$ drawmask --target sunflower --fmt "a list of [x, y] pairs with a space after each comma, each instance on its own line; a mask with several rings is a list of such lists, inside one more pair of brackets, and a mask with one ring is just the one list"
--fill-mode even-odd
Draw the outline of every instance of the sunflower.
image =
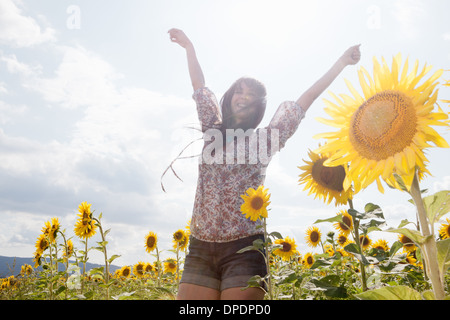
[[131, 268], [128, 266], [123, 266], [120, 270], [119, 275], [122, 277], [126, 278], [130, 277], [131, 273]]
[[73, 254], [74, 250], [73, 243], [71, 239], [70, 238], [67, 242], [67, 246], [63, 252], [63, 256], [67, 258], [71, 257]]
[[382, 250], [386, 252], [388, 252], [390, 249], [388, 244], [386, 240], [382, 239], [379, 239], [371, 245], [371, 247], [377, 249]]
[[342, 220], [341, 222], [338, 222], [334, 224], [334, 227], [343, 234], [348, 235], [353, 228], [353, 220], [351, 215], [345, 210], [341, 210], [341, 211], [336, 214], [340, 216], [341, 216]]
[[402, 243], [403, 247], [403, 249], [409, 252], [416, 250], [416, 247], [414, 243], [411, 239], [406, 236], [402, 234], [399, 234], [398, 237], [399, 241]]
[[40, 234], [37, 239], [35, 246], [36, 248], [36, 252], [38, 252], [42, 255], [43, 252], [47, 249], [49, 245], [49, 241], [47, 240], [47, 236], [44, 234]]
[[75, 224], [74, 233], [80, 238], [88, 239], [89, 238], [96, 234], [97, 225], [95, 224], [95, 220], [93, 220], [91, 209], [91, 205], [86, 202], [82, 202], [78, 208], [79, 213], [78, 216], [79, 218]]
[[57, 233], [60, 227], [60, 224], [58, 218], [51, 218], [51, 221], [49, 221], [45, 222], [45, 226], [41, 229], [42, 233], [47, 236], [51, 243], [55, 243], [56, 239]]
[[146, 263], [144, 267], [144, 271], [146, 274], [150, 274], [155, 271], [155, 267], [150, 263]]
[[133, 273], [136, 277], [141, 278], [144, 276], [145, 270], [145, 263], [141, 262], [139, 262], [133, 266]]
[[328, 244], [327, 243], [324, 247], [324, 249], [325, 253], [326, 253], [331, 257], [335, 254], [335, 250], [334, 250], [332, 245]]
[[173, 248], [176, 249], [184, 250], [187, 248], [188, 242], [188, 236], [185, 230], [181, 229], [180, 229], [174, 233], [173, 236], [173, 241], [174, 243]]
[[344, 166], [341, 165], [333, 167], [324, 166], [324, 162], [329, 158], [329, 155], [324, 153], [322, 154], [315, 153], [309, 150], [308, 154], [311, 161], [303, 160], [307, 165], [297, 167], [305, 172], [299, 175], [299, 183], [305, 185], [303, 191], [309, 189], [308, 195], [315, 194], [315, 198], [322, 198], [325, 203], [330, 204], [333, 199], [335, 200], [335, 205], [346, 204], [352, 197], [352, 192], [350, 188], [344, 191], [343, 184], [346, 174]]
[[164, 262], [164, 273], [170, 273], [175, 274], [175, 273], [177, 269], [177, 264], [176, 260], [172, 259], [169, 259]]
[[35, 262], [34, 268], [36, 268], [40, 266], [41, 264], [42, 253], [38, 250], [37, 249], [34, 253], [33, 260], [31, 261]]
[[87, 218], [91, 219], [92, 217], [91, 208], [91, 204], [88, 204], [87, 202], [83, 202], [79, 205], [78, 210], [80, 213], [79, 217], [80, 216], [83, 219], [87, 219]]
[[359, 238], [360, 243], [363, 250], [365, 250], [369, 248], [372, 242], [372, 240], [366, 235], [360, 235]]
[[153, 232], [150, 231], [145, 238], [145, 247], [147, 252], [149, 253], [151, 252], [156, 248], [157, 244], [157, 235]]
[[302, 263], [306, 268], [311, 268], [315, 261], [314, 257], [312, 253], [309, 252], [305, 254], [303, 258]]
[[246, 194], [242, 195], [241, 196], [244, 202], [241, 206], [241, 212], [246, 215], [245, 218], [250, 218], [253, 222], [260, 218], [267, 218], [268, 214], [267, 207], [270, 203], [270, 194], [268, 193], [268, 189], [264, 189], [264, 186], [260, 185], [256, 190], [252, 188], [247, 189]]
[[374, 57], [373, 80], [367, 71], [361, 67], [358, 74], [363, 96], [360, 95], [350, 82], [346, 81], [348, 87], [353, 96], [340, 95], [341, 99], [332, 93], [338, 104], [325, 100], [325, 111], [334, 119], [330, 120], [318, 119], [326, 124], [339, 128], [337, 132], [319, 134], [315, 138], [325, 138], [329, 142], [315, 151], [318, 152], [332, 152], [331, 157], [323, 164], [327, 166], [350, 165], [343, 184], [345, 190], [349, 189], [353, 181], [354, 193], [376, 181], [380, 192], [384, 192], [380, 177], [392, 186], [398, 187], [394, 173], [402, 178], [408, 190], [410, 189], [417, 166], [420, 172], [429, 173], [425, 166], [428, 161], [424, 154], [423, 148], [431, 147], [430, 142], [439, 147], [449, 147], [448, 143], [430, 126], [449, 126], [445, 120], [449, 117], [440, 109], [436, 112], [432, 112], [437, 99], [438, 91], [434, 89], [438, 84], [437, 80], [442, 74], [444, 70], [438, 70], [421, 84], [418, 84], [431, 69], [425, 65], [421, 72], [417, 73], [419, 65], [417, 60], [413, 69], [408, 75], [408, 58], [401, 72], [401, 55], [397, 54], [393, 59], [391, 70], [383, 58], [381, 65]]
[[190, 218], [187, 222], [185, 229], [186, 229], [186, 235], [189, 236], [190, 234], [190, 228], [191, 220]]
[[348, 244], [352, 241], [348, 238], [348, 234], [344, 233], [340, 233], [336, 239], [337, 243], [343, 248]]
[[415, 249], [411, 251], [404, 249], [403, 251], [407, 253], [405, 260], [406, 258], [406, 262], [412, 265], [416, 266], [421, 267], [421, 263], [418, 260], [416, 255], [416, 251]]
[[87, 219], [78, 219], [75, 225], [74, 232], [79, 238], [83, 238], [85, 239], [90, 238], [94, 235], [96, 234], [97, 225], [95, 224], [95, 220], [85, 218]]
[[59, 232], [60, 226], [59, 219], [56, 217], [52, 218], [51, 217], [51, 222], [52, 222], [49, 235], [50, 240], [53, 244], [56, 240], [58, 230]]
[[273, 242], [276, 244], [282, 245], [282, 248], [278, 248], [272, 252], [274, 254], [280, 257], [285, 261], [289, 261], [292, 256], [296, 254], [297, 250], [296, 251], [297, 246], [294, 240], [288, 237], [284, 238], [286, 239], [277, 239]]
[[442, 239], [446, 239], [450, 238], [450, 219], [446, 218], [447, 224], [442, 224], [439, 230], [439, 234], [441, 238]]
[[318, 228], [314, 226], [315, 227], [309, 227], [306, 232], [306, 236], [305, 239], [309, 247], [315, 247], [319, 244], [320, 244], [321, 237], [321, 233], [319, 229]]
[[32, 266], [28, 264], [25, 264], [21, 266], [21, 269], [20, 274], [24, 275], [23, 276], [27, 275], [31, 275], [31, 274], [33, 270]]

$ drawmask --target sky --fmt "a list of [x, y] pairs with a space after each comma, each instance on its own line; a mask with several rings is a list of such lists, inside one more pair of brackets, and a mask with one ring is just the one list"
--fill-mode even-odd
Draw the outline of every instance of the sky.
[[[82, 249], [73, 232], [78, 206], [83, 200], [92, 204], [94, 215], [103, 214], [102, 223], [108, 234], [108, 253], [120, 255], [113, 264], [126, 265], [156, 260], [144, 248], [145, 235], [150, 231], [157, 232], [162, 257], [170, 257], [172, 233], [185, 226], [192, 213], [197, 177], [197, 160], [193, 158], [175, 161], [174, 168], [182, 182], [169, 172], [162, 178], [166, 192], [161, 189], [161, 176], [169, 164], [188, 143], [200, 137], [194, 128], [198, 123], [184, 50], [169, 40], [167, 32], [172, 27], [183, 29], [193, 42], [209, 88], [220, 98], [232, 83], [241, 76], [251, 76], [263, 82], [268, 90], [268, 106], [261, 126], [267, 125], [281, 102], [296, 99], [329, 69], [348, 47], [361, 43], [361, 60], [358, 65], [347, 67], [328, 89], [334, 93], [349, 93], [344, 80], [348, 79], [358, 89], [357, 66], [372, 70], [372, 57], [385, 57], [389, 63], [395, 54], [433, 66], [432, 72], [441, 69], [450, 69], [450, 26], [448, 22], [449, 2], [437, 0], [356, 1], [224, 0], [158, 1], [52, 0], [0, 0], [0, 230], [0, 256], [31, 257], [35, 250], [34, 245], [46, 221], [57, 216], [66, 235], [73, 238], [76, 248]], [[271, 194], [268, 231], [277, 231], [296, 240], [300, 254], [315, 250], [307, 247], [304, 240], [305, 230], [317, 220], [331, 217], [346, 207], [327, 205], [310, 195], [298, 183], [299, 167], [308, 159], [308, 149], [315, 149], [321, 141], [313, 138], [314, 134], [336, 130], [317, 121], [316, 117], [325, 117], [323, 98], [332, 99], [326, 91], [311, 107], [295, 134], [268, 167], [265, 185]], [[388, 226], [395, 228], [402, 219], [415, 220], [415, 210], [407, 194], [387, 188], [383, 195], [373, 185], [354, 196], [355, 209], [362, 211], [367, 202], [377, 203], [382, 209]], [[449, 149], [430, 148], [427, 152], [431, 174], [420, 184], [429, 194], [450, 188]], [[101, 253], [90, 251], [90, 262], [103, 263]], [[372, 237], [395, 240], [395, 235], [377, 231]], [[438, 99], [450, 99], [450, 89], [441, 87]], [[332, 229], [332, 224], [317, 224], [323, 233]], [[185, 154], [193, 156], [201, 145], [193, 145]], [[449, 143], [449, 132], [436, 128]], [[100, 239], [98, 234], [88, 241], [92, 246]], [[445, 72], [443, 78], [450, 79], [450, 72]]]

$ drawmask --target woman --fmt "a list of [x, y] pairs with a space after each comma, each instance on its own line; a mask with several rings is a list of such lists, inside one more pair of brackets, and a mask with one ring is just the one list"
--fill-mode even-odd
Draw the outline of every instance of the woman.
[[[196, 102], [199, 119], [204, 133], [204, 147], [199, 168], [199, 174], [191, 225], [191, 239], [177, 298], [182, 299], [263, 299], [265, 292], [259, 288], [241, 289], [247, 286], [247, 281], [255, 275], [266, 276], [266, 268], [264, 259], [260, 253], [253, 250], [238, 254], [237, 251], [252, 244], [255, 239], [263, 239], [262, 229], [256, 227], [259, 223], [246, 218], [240, 211], [242, 200], [240, 196], [250, 187], [256, 189], [264, 183], [265, 171], [272, 154], [268, 156], [269, 161], [264, 161], [259, 152], [262, 145], [266, 150], [277, 151], [284, 147], [287, 140], [293, 135], [311, 104], [334, 80], [346, 66], [356, 64], [360, 58], [359, 46], [350, 47], [337, 61], [325, 75], [295, 101], [287, 101], [281, 104], [267, 127], [262, 129], [256, 129], [263, 117], [266, 105], [266, 90], [259, 81], [249, 78], [242, 78], [236, 81], [224, 95], [219, 105], [212, 91], [205, 87], [205, 80], [192, 43], [182, 30], [172, 28], [169, 32], [171, 41], [177, 43], [186, 50], [189, 72], [194, 92], [193, 97]], [[234, 145], [239, 139], [238, 130], [245, 131], [244, 140], [240, 140], [245, 162], [238, 158], [240, 145]], [[256, 146], [257, 158], [252, 157], [255, 152], [251, 145]], [[249, 140], [258, 141], [252, 145]]]

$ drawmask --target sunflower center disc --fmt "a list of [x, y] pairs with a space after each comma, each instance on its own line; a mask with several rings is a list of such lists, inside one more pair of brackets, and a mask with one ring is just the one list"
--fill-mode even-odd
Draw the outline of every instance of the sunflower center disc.
[[363, 156], [368, 159], [378, 160], [382, 160], [401, 152], [404, 148], [410, 144], [416, 132], [416, 126], [417, 120], [413, 104], [410, 98], [398, 91], [383, 91], [376, 94], [363, 103], [354, 114], [351, 121], [350, 132], [350, 140], [355, 149]]
[[289, 243], [285, 242], [282, 243], [283, 247], [282, 251], [285, 252], [289, 252], [291, 249], [291, 245]]
[[152, 247], [153, 247], [155, 243], [155, 239], [153, 237], [149, 237], [147, 241], [147, 246], [151, 248]]
[[252, 199], [251, 204], [251, 205], [254, 210], [260, 210], [264, 203], [263, 199], [259, 197], [256, 197]]
[[341, 166], [333, 167], [329, 167], [323, 166], [323, 162], [327, 159], [321, 159], [316, 161], [312, 169], [312, 175], [314, 179], [318, 182], [324, 187], [340, 192], [343, 190], [343, 182], [345, 178], [345, 169]]
[[316, 231], [312, 231], [314, 232], [311, 232], [310, 236], [310, 240], [313, 242], [317, 242], [319, 239], [319, 235]]

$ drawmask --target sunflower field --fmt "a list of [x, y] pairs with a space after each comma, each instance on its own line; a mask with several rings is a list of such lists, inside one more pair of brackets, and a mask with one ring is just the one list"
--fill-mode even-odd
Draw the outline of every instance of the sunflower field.
[[[450, 210], [450, 190], [443, 190], [431, 195], [420, 189], [420, 183], [429, 174], [425, 149], [432, 147], [449, 148], [448, 144], [431, 126], [449, 127], [448, 111], [442, 111], [439, 101], [447, 108], [450, 100], [438, 100], [439, 85], [450, 86], [450, 81], [438, 82], [444, 71], [440, 69], [426, 79], [431, 67], [424, 66], [420, 72], [418, 61], [408, 74], [408, 59], [403, 66], [400, 54], [393, 58], [391, 66], [374, 58], [373, 63], [373, 76], [361, 66], [358, 76], [363, 96], [347, 81], [351, 95], [332, 95], [335, 102], [325, 100], [325, 111], [333, 118], [319, 120], [339, 130], [321, 134], [316, 138], [325, 140], [318, 148], [308, 153], [309, 157], [300, 167], [299, 182], [309, 194], [340, 209], [331, 209], [329, 218], [318, 220], [306, 230], [304, 241], [311, 248], [311, 252], [298, 252], [296, 240], [267, 228], [267, 222], [270, 218], [270, 192], [263, 186], [248, 189], [242, 196], [241, 212], [248, 220], [259, 221], [266, 240], [257, 240], [250, 246], [237, 251], [257, 250], [264, 256], [268, 272], [265, 277], [255, 276], [249, 280], [248, 287], [267, 288], [265, 298], [269, 300], [384, 300], [441, 300], [450, 298], [450, 219], [446, 216]], [[143, 244], [152, 261], [123, 266], [114, 272], [110, 272], [111, 265], [118, 256], [108, 252], [108, 230], [102, 224], [102, 214], [95, 216], [90, 204], [83, 202], [78, 207], [79, 215], [73, 230], [83, 247], [77, 249], [56, 217], [45, 223], [35, 245], [34, 266], [22, 265], [20, 274], [1, 279], [0, 300], [76, 300], [80, 299], [107, 300], [137, 299], [162, 300], [175, 299], [189, 242], [189, 224], [173, 233], [173, 247], [165, 249], [171, 252], [171, 257], [161, 260], [157, 232], [149, 231], [143, 238]], [[407, 192], [416, 209], [417, 221], [402, 220], [398, 226], [390, 226], [380, 205], [368, 202], [363, 208], [354, 208], [353, 203], [359, 192], [375, 182], [380, 193], [384, 193], [383, 180], [392, 192]], [[104, 266], [86, 271], [85, 267], [91, 250], [100, 251], [104, 256]], [[382, 239], [372, 240], [371, 235], [375, 230], [397, 235], [397, 240], [392, 243]], [[330, 224], [333, 230], [324, 234], [320, 228], [325, 224]], [[93, 244], [89, 241], [94, 234], [99, 234], [101, 239]]]

